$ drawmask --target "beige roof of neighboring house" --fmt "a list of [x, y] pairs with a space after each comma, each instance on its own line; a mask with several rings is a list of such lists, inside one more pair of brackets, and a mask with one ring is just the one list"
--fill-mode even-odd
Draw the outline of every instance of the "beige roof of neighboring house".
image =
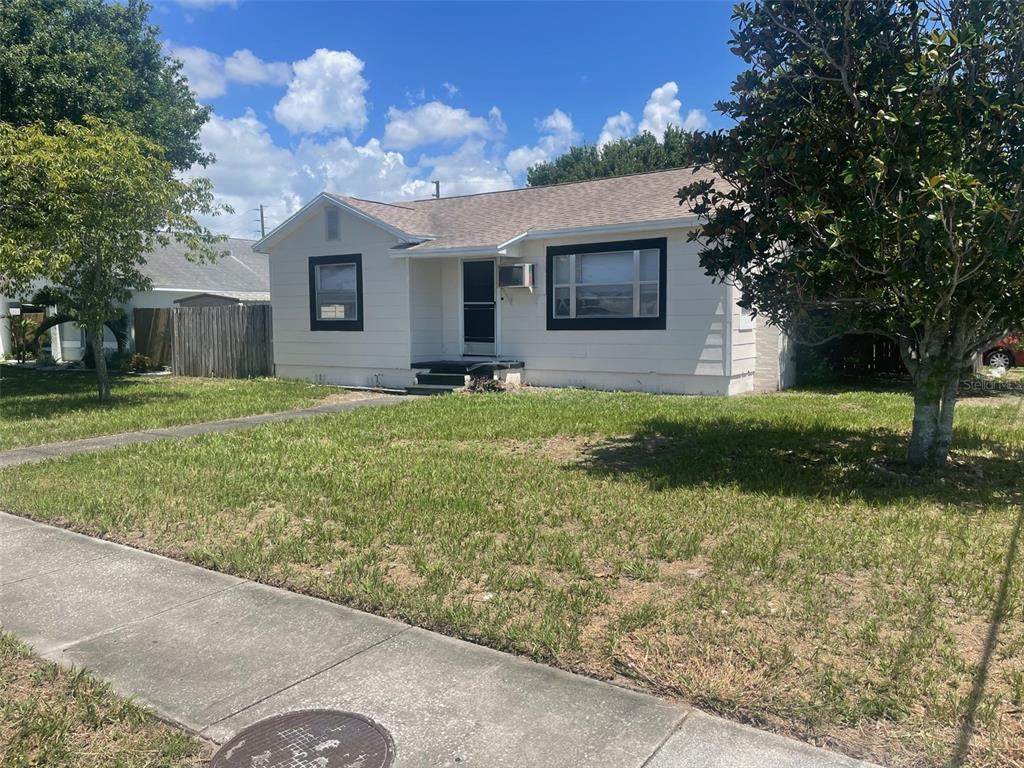
[[471, 195], [395, 203], [385, 203], [338, 195], [331, 197], [415, 238], [423, 237], [425, 241], [409, 247], [411, 251], [456, 248], [493, 248], [529, 231], [544, 231], [632, 224], [690, 217], [694, 214], [688, 205], [680, 205], [675, 195], [679, 188], [698, 180], [718, 178], [709, 168], [695, 172], [687, 168]]

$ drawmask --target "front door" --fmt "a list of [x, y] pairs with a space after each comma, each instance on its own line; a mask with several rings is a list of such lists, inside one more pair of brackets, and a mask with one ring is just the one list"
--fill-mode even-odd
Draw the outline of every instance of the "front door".
[[464, 337], [463, 352], [467, 355], [482, 355], [491, 356], [495, 354], [496, 319], [495, 260], [463, 261], [463, 331]]

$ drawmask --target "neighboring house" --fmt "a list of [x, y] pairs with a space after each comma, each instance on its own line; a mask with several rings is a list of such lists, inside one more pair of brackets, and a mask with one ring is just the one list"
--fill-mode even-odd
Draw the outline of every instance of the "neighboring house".
[[699, 219], [673, 196], [681, 186], [710, 174], [675, 170], [542, 187], [390, 204], [322, 193], [254, 246], [269, 257], [276, 375], [360, 386], [408, 387], [416, 382], [444, 384], [444, 375], [460, 375], [475, 365], [481, 370], [515, 368], [528, 384], [681, 393], [736, 394], [791, 385], [794, 376], [792, 356], [784, 336], [744, 313], [737, 305], [738, 290], [708, 278], [698, 264], [698, 244], [687, 239]]
[[183, 307], [211, 307], [245, 305], [266, 305], [270, 303], [270, 292], [224, 292], [216, 293], [206, 292], [192, 295], [174, 300], [174, 306]]
[[[267, 257], [252, 250], [254, 240], [228, 239], [223, 245], [229, 254], [213, 262], [193, 263], [186, 258], [186, 248], [175, 242], [147, 254], [143, 272], [153, 284], [149, 291], [134, 293], [124, 307], [128, 317], [130, 345], [134, 348], [137, 323], [142, 319], [135, 310], [168, 309], [178, 304], [201, 305], [215, 302], [232, 303], [269, 302], [269, 282]], [[56, 328], [51, 337], [51, 351], [58, 363], [80, 360], [85, 348], [84, 334], [75, 324], [65, 323]], [[105, 339], [105, 347], [115, 349], [116, 345], [108, 330]]]

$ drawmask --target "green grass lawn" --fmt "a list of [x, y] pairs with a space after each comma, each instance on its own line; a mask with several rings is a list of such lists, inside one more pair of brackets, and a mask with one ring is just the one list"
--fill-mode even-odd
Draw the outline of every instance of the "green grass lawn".
[[97, 400], [95, 378], [93, 372], [39, 372], [34, 369], [0, 364], [0, 450], [93, 436], [176, 425], [291, 409], [310, 405], [338, 390], [302, 382], [272, 379], [232, 380], [142, 376], [118, 376], [113, 379], [111, 400], [103, 405]]
[[[1024, 554], [1009, 559], [1012, 541], [1021, 539], [1024, 426], [1019, 398], [973, 397], [960, 408], [954, 462], [943, 473], [911, 477], [901, 463], [912, 404], [900, 391], [821, 391], [725, 399], [566, 391], [450, 396], [171, 443], [157, 443], [14, 468], [0, 473], [0, 505], [13, 512], [68, 526], [211, 567], [374, 611], [577, 671], [672, 696], [722, 715], [788, 733], [842, 751], [897, 766], [944, 765], [955, 749], [966, 712], [976, 721], [968, 765], [1024, 765]], [[994, 617], [997, 647], [984, 654]]]
[[209, 750], [196, 739], [156, 720], [143, 708], [114, 694], [107, 684], [82, 671], [65, 669], [34, 657], [28, 649], [8, 634], [0, 632], [0, 764], [7, 768], [28, 768], [38, 766], [50, 768], [194, 768], [206, 764]]

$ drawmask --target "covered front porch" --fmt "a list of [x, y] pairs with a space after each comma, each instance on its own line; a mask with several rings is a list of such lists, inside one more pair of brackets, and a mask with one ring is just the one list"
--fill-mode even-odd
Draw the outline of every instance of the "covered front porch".
[[[523, 361], [510, 349], [503, 349], [502, 326], [507, 312], [520, 304], [535, 302], [532, 286], [502, 287], [501, 268], [517, 263], [506, 256], [466, 254], [458, 257], [409, 258], [409, 283], [412, 368], [425, 371], [424, 376], [461, 377], [522, 367]], [[434, 381], [438, 385], [455, 380]]]

